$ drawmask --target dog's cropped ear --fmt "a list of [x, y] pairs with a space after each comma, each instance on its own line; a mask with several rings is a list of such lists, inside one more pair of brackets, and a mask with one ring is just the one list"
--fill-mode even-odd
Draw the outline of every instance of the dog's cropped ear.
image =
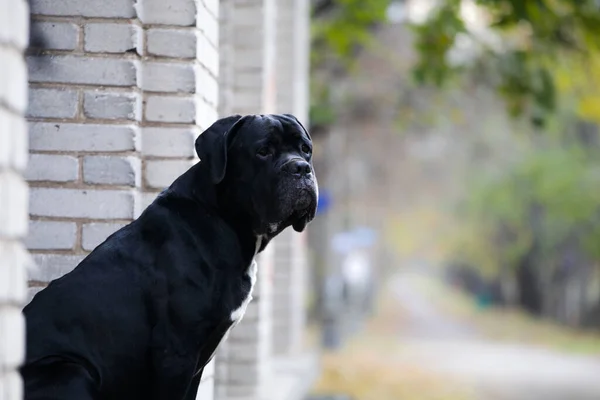
[[227, 151], [232, 132], [240, 125], [239, 123], [242, 119], [242, 115], [233, 115], [218, 120], [214, 123], [196, 139], [195, 146], [196, 151], [200, 160], [208, 165], [212, 182], [216, 184], [220, 183], [223, 179], [225, 175], [227, 162]]

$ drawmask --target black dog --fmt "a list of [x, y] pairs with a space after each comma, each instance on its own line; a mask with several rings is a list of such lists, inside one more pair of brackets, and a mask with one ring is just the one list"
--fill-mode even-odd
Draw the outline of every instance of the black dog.
[[195, 398], [202, 371], [226, 333], [240, 320], [251, 297], [256, 275], [255, 255], [262, 251], [270, 240], [289, 225], [300, 232], [315, 216], [318, 191], [311, 160], [312, 145], [310, 136], [294, 116], [283, 114], [224, 118], [216, 122], [196, 140], [196, 149], [201, 160], [180, 177], [151, 204], [138, 219], [112, 235], [81, 262], [72, 272], [53, 282], [36, 296], [24, 310], [27, 324], [27, 356], [22, 371], [26, 400], [43, 399], [79, 400], [94, 399], [124, 400], [145, 399], [183, 400]]

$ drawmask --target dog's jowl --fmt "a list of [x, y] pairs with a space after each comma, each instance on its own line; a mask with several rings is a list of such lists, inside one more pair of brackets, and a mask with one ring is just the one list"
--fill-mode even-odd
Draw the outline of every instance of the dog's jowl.
[[112, 235], [84, 259], [72, 272], [54, 281], [36, 296], [24, 310], [27, 326], [26, 361], [21, 370], [24, 379], [26, 399], [84, 400], [89, 399], [131, 400], [140, 399], [173, 400], [194, 399], [203, 369], [228, 331], [240, 321], [251, 298], [258, 268], [254, 259], [276, 235], [289, 226], [301, 232], [315, 216], [318, 192], [316, 179], [311, 160], [312, 144], [309, 134], [294, 116], [284, 115], [231, 116], [217, 121], [196, 140], [196, 148], [200, 161], [181, 176], [148, 207], [139, 218]]

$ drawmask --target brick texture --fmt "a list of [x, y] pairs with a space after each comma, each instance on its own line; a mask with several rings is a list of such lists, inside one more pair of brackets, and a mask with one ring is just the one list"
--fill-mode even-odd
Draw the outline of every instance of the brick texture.
[[142, 30], [140, 26], [128, 23], [90, 23], [85, 26], [84, 31], [84, 49], [86, 52], [99, 53], [115, 53], [134, 52], [138, 54], [142, 54], [143, 42], [143, 37]]
[[199, 13], [196, 7], [202, 7], [202, 3], [197, 3], [193, 0], [173, 0], [166, 2], [159, 0], [139, 0], [137, 5], [138, 17], [146, 24], [160, 24], [186, 26], [191, 26], [195, 25], [197, 16]]
[[193, 93], [196, 87], [194, 65], [193, 63], [184, 63], [148, 62], [142, 66], [142, 78], [140, 83], [142, 88], [146, 91], [173, 93]]
[[196, 114], [196, 102], [194, 97], [166, 96], [148, 96], [146, 102], [146, 108], [145, 117], [148, 122], [156, 122], [179, 123], [193, 124], [195, 122]]
[[194, 157], [194, 143], [195, 139], [198, 135], [198, 129], [194, 127], [179, 128], [165, 127], [147, 127], [142, 129], [142, 136], [143, 150], [144, 154], [148, 156], [182, 158], [187, 159]]
[[89, 184], [124, 185], [122, 186], [140, 186], [141, 180], [141, 162], [139, 158], [132, 156], [125, 157], [109, 156], [85, 156], [83, 160], [83, 179], [84, 183]]
[[169, 29], [153, 29], [148, 32], [147, 39], [147, 45], [149, 54], [156, 56], [161, 56], [173, 58], [196, 58], [197, 31], [193, 30]]
[[53, 249], [68, 250], [73, 248], [76, 242], [77, 226], [74, 222], [50, 221], [31, 221], [29, 225], [29, 234], [25, 242], [28, 248], [35, 250], [44, 250]]
[[0, 0], [0, 204], [0, 395], [1, 400], [20, 400], [22, 396], [22, 382], [17, 370], [24, 357], [25, 324], [20, 310], [27, 298], [26, 269], [31, 264], [31, 260], [22, 242], [27, 234], [28, 221], [27, 214], [27, 204], [28, 188], [23, 176], [27, 162], [27, 129], [24, 118], [27, 105], [27, 71], [23, 56], [27, 44], [29, 20], [27, 3], [23, 0]]
[[30, 150], [37, 151], [76, 152], [120, 152], [135, 151], [137, 142], [138, 130], [135, 125], [120, 125], [76, 123], [32, 122], [29, 127], [29, 136]]
[[77, 25], [73, 23], [47, 22], [34, 21], [31, 26], [31, 32], [34, 37], [43, 37], [43, 48], [47, 49], [64, 50], [75, 50], [78, 44], [79, 36], [79, 29]]
[[131, 190], [105, 190], [34, 187], [30, 191], [30, 212], [32, 217], [59, 217], [89, 219], [127, 219], [133, 217], [133, 204], [135, 197]]
[[153, 160], [146, 162], [146, 168], [145, 183], [148, 188], [153, 189], [162, 190], [172, 182], [174, 177], [176, 177], [180, 175], [192, 166], [192, 161], [188, 160]]
[[136, 84], [138, 63], [135, 59], [109, 58], [89, 56], [57, 55], [41, 55], [37, 56], [27, 56], [30, 82], [45, 82], [71, 84], [81, 84], [115, 86], [131, 86]]
[[62, 118], [71, 119], [76, 117], [78, 106], [78, 91], [52, 88], [31, 88], [29, 91], [29, 103], [27, 113], [27, 117], [46, 118]]
[[89, 0], [62, 0], [59, 2], [52, 0], [30, 0], [31, 12], [38, 15], [71, 16], [114, 18], [131, 18], [135, 16], [134, 8], [135, 0], [107, 0], [100, 2]]
[[[25, 174], [26, 179], [30, 181], [41, 181], [64, 182], [74, 182], [78, 179], [79, 171], [79, 161], [76, 157], [65, 155], [39, 154], [32, 154], [29, 159], [28, 168]], [[52, 168], [48, 168], [48, 165], [52, 165]]]
[[83, 260], [84, 255], [68, 254], [37, 253], [32, 256], [35, 262], [35, 267], [29, 271], [29, 279], [34, 282], [38, 283], [43, 282], [48, 282], [58, 278], [73, 270], [76, 265]]
[[83, 105], [83, 112], [85, 117], [92, 119], [127, 120], [138, 121], [141, 117], [141, 111], [142, 107], [141, 98], [138, 93], [123, 92], [115, 92], [97, 90], [84, 92]]
[[88, 223], [83, 225], [82, 234], [82, 246], [84, 250], [90, 251], [92, 250], [101, 243], [109, 236], [116, 231], [126, 225], [125, 223], [107, 223], [96, 222], [92, 223]]

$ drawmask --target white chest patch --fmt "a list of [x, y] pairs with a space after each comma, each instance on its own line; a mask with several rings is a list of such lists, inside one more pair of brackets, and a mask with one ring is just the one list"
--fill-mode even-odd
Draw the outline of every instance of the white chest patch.
[[[255, 259], [253, 259], [248, 268], [246, 274], [250, 281], [250, 288], [247, 297], [244, 299], [239, 307], [231, 312], [230, 318], [233, 323], [231, 327], [232, 328], [239, 323], [243, 317], [246, 311], [248, 305], [251, 301], [253, 297], [253, 290], [256, 283], [257, 277], [257, 263]], [[262, 244], [262, 237], [260, 236], [257, 238], [255, 254], [257, 254]]]
[[232, 311], [230, 316], [232, 323], [233, 321], [232, 327], [236, 325], [243, 317], [246, 311], [248, 305], [251, 301], [253, 297], [252, 295], [253, 291], [257, 278], [257, 261], [253, 259], [247, 271], [247, 275], [250, 281], [250, 288], [247, 296], [242, 302], [240, 306], [236, 309]]
[[[214, 356], [216, 350], [222, 341], [226, 340], [232, 330], [242, 319], [246, 311], [248, 304], [251, 303], [253, 290], [257, 279], [257, 263], [255, 259], [253, 259], [250, 264], [246, 272], [246, 274], [250, 281], [250, 287], [246, 298], [241, 303], [239, 307], [231, 312], [230, 317], [232, 323], [219, 342], [213, 353], [208, 360], [209, 363]], [[257, 239], [255, 256], [257, 254], [262, 244], [262, 238], [260, 235]], [[201, 368], [198, 372], [202, 370]]]

